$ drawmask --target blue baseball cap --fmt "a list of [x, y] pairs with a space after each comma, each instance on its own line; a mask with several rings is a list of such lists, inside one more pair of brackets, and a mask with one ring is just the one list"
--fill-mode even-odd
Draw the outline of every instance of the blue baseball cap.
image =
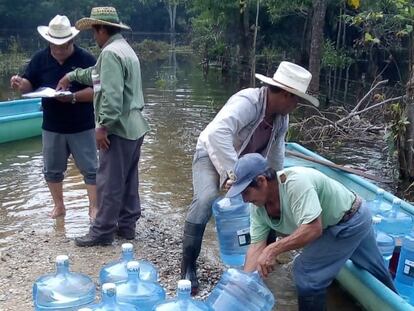
[[234, 181], [231, 187], [227, 193], [225, 197], [234, 197], [238, 195], [243, 192], [252, 181], [259, 175], [265, 172], [269, 167], [265, 158], [261, 154], [255, 153], [251, 153], [243, 156], [239, 158], [235, 165], [232, 173]]

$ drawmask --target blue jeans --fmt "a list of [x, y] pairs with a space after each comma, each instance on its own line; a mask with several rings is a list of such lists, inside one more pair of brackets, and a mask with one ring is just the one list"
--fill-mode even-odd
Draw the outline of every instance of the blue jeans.
[[193, 199], [186, 217], [186, 221], [195, 224], [206, 224], [209, 220], [212, 214], [212, 203], [219, 195], [219, 175], [206, 152], [200, 151], [197, 150], [194, 155], [192, 166], [193, 190]]
[[67, 163], [69, 155], [72, 154], [76, 165], [80, 171], [84, 178], [85, 184], [94, 185], [96, 184], [96, 174], [98, 165], [97, 158], [97, 152], [95, 134], [95, 129], [88, 130], [76, 133], [64, 134], [42, 130], [42, 148], [44, 165], [43, 168], [44, 177], [47, 182], [56, 183], [62, 182], [64, 178], [64, 173], [67, 168]]
[[298, 294], [304, 296], [317, 295], [323, 293], [331, 283], [344, 265], [347, 260], [351, 259], [355, 265], [366, 270], [391, 289], [395, 291], [393, 283], [376, 243], [374, 231], [372, 225], [372, 216], [364, 201], [359, 209], [348, 221], [326, 228], [321, 237], [304, 248], [301, 254], [295, 258], [293, 268], [294, 277], [297, 288]]

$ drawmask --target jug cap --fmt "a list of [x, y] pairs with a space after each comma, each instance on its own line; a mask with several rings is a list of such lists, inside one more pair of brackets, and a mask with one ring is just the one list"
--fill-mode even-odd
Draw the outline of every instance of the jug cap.
[[121, 247], [122, 247], [122, 251], [128, 251], [126, 252], [130, 251], [129, 252], [133, 250], [133, 244], [129, 243], [123, 243]]
[[178, 285], [177, 286], [179, 290], [191, 290], [191, 281], [184, 279], [178, 281]]
[[104, 283], [102, 286], [102, 292], [110, 294], [111, 293], [113, 293], [113, 295], [116, 291], [116, 285], [113, 283]]
[[372, 216], [372, 221], [374, 224], [378, 224], [381, 223], [382, 219], [380, 216]]
[[56, 263], [64, 263], [68, 261], [69, 259], [67, 255], [58, 255], [56, 258]]
[[129, 261], [127, 264], [127, 270], [130, 271], [139, 272], [140, 268], [140, 265], [138, 261]]

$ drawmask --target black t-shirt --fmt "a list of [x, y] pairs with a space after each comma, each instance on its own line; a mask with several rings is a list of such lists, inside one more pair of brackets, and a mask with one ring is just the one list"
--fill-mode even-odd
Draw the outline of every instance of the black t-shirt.
[[[75, 45], [73, 54], [61, 65], [54, 59], [48, 47], [36, 53], [28, 64], [23, 77], [29, 80], [34, 90], [40, 87], [47, 87], [56, 88], [58, 81], [67, 73], [77, 68], [87, 68], [95, 65], [96, 60], [91, 54]], [[75, 133], [91, 129], [95, 127], [93, 103], [79, 102], [74, 104], [70, 103], [62, 103], [53, 98], [42, 98], [43, 116], [43, 121], [42, 128], [45, 130], [60, 133]], [[70, 87], [70, 91], [75, 92], [88, 87], [73, 81]]]

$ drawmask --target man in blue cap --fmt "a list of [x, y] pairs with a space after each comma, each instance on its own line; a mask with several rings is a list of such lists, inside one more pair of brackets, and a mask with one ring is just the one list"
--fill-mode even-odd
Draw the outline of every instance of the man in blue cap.
[[[300, 167], [291, 167], [277, 172], [268, 166], [266, 159], [261, 154], [251, 153], [243, 156], [236, 162], [233, 173], [234, 181], [226, 197], [233, 197], [241, 194], [244, 201], [254, 204], [251, 213], [251, 244], [247, 253], [244, 271], [253, 271], [257, 269], [262, 276], [267, 277], [272, 270], [277, 256], [287, 251], [303, 248], [300, 255], [295, 258], [293, 266], [293, 273], [298, 295], [299, 310], [315, 311], [326, 310], [326, 290], [347, 260], [351, 259], [355, 265], [368, 271], [392, 290], [396, 290], [377, 246], [371, 220], [371, 214], [362, 199], [338, 182], [312, 168]], [[268, 245], [265, 243], [271, 229], [287, 236]]]

